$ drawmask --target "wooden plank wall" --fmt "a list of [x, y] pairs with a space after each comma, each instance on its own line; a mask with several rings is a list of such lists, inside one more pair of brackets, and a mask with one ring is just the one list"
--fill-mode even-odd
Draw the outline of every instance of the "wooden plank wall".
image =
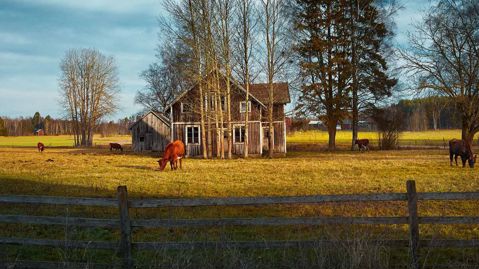
[[[146, 116], [139, 122], [133, 126], [132, 131], [132, 147], [135, 152], [139, 152], [147, 150], [158, 151], [163, 151], [167, 144], [170, 143], [170, 127], [151, 113]], [[145, 137], [143, 142], [140, 141], [140, 137]]]

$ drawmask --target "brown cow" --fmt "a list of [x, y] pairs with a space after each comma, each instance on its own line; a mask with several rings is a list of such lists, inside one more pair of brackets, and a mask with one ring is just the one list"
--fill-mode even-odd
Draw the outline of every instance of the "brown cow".
[[355, 142], [356, 145], [358, 145], [360, 151], [363, 150], [369, 150], [368, 146], [369, 144], [369, 139], [357, 139]]
[[37, 147], [37, 148], [39, 152], [43, 152], [45, 148], [44, 144], [40, 142], [38, 142]]
[[110, 145], [110, 151], [112, 151], [112, 149], [119, 150], [123, 151], [123, 149], [121, 145], [117, 143], [112, 143], [108, 144]]
[[169, 161], [170, 163], [171, 170], [176, 170], [178, 167], [178, 160], [180, 164], [180, 169], [182, 169], [182, 158], [184, 158], [185, 152], [185, 147], [182, 141], [178, 140], [176, 140], [171, 143], [168, 144], [165, 149], [162, 159], [158, 160], [158, 162], [160, 166], [160, 171], [163, 171], [165, 167], [167, 162]]
[[460, 156], [462, 161], [463, 168], [465, 167], [466, 161], [468, 161], [469, 167], [473, 169], [477, 158], [477, 155], [474, 156], [471, 145], [465, 140], [464, 140], [453, 139], [449, 141], [450, 164], [452, 167], [453, 161], [453, 157], [455, 160], [456, 166], [458, 166], [457, 160], [458, 156]]

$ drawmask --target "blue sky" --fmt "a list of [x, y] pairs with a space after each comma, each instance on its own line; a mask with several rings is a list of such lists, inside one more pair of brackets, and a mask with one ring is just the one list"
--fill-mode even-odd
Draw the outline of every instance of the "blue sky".
[[[144, 82], [139, 78], [139, 74], [154, 60], [155, 50], [158, 40], [158, 30], [157, 17], [161, 12], [161, 0], [0, 0], [0, 115], [12, 117], [33, 115], [38, 110], [43, 116], [49, 114], [55, 117], [63, 116], [59, 101], [58, 79], [60, 74], [59, 63], [67, 50], [73, 48], [95, 48], [105, 55], [114, 56], [119, 70], [121, 107], [117, 114], [111, 117], [116, 119], [134, 114], [142, 108], [133, 103], [136, 91], [144, 86]], [[413, 0], [401, 0], [404, 7], [396, 17], [397, 29], [397, 43], [407, 46], [407, 31], [411, 29], [410, 23], [420, 20], [422, 11], [429, 5], [429, 1]]]

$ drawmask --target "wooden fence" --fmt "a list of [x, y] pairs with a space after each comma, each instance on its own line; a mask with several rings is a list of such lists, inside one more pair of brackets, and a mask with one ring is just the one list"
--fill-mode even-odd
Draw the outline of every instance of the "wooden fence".
[[[43, 239], [19, 238], [0, 238], [0, 244], [43, 246], [67, 248], [87, 248], [116, 250], [122, 261], [121, 268], [133, 268], [132, 250], [142, 250], [202, 248], [218, 247], [219, 242], [132, 242], [132, 228], [176, 227], [194, 227], [236, 225], [280, 226], [285, 225], [361, 224], [404, 224], [409, 226], [409, 240], [393, 240], [381, 241], [381, 244], [393, 247], [408, 247], [410, 251], [410, 262], [412, 268], [419, 269], [419, 247], [442, 247], [479, 248], [479, 242], [472, 240], [420, 240], [419, 233], [419, 224], [479, 224], [479, 216], [444, 216], [422, 217], [418, 215], [417, 204], [419, 200], [479, 200], [479, 192], [439, 192], [417, 193], [414, 181], [408, 180], [406, 193], [390, 193], [353, 195], [327, 195], [275, 197], [210, 198], [206, 199], [128, 199], [126, 186], [119, 186], [117, 192], [117, 199], [107, 198], [75, 198], [40, 196], [22, 196], [0, 195], [0, 203], [87, 206], [114, 207], [119, 208], [119, 219], [75, 218], [17, 215], [0, 215], [0, 223], [14, 223], [48, 225], [65, 225], [85, 227], [93, 227], [120, 228], [121, 234], [118, 242], [49, 240]], [[408, 216], [402, 217], [354, 217], [250, 218], [192, 219], [130, 219], [129, 208], [186, 207], [211, 206], [235, 206], [289, 204], [314, 204], [328, 202], [371, 202], [374, 201], [407, 201], [408, 211]], [[302, 241], [235, 241], [226, 243], [230, 246], [238, 248], [285, 248], [290, 247], [328, 245], [338, 243], [331, 241]], [[61, 268], [50, 263], [31, 262], [26, 262], [27, 267]], [[82, 264], [77, 264], [79, 269]]]

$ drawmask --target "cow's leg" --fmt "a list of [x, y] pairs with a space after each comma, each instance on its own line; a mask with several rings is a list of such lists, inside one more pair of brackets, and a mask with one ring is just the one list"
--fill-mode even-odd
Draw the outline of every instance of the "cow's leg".
[[461, 156], [462, 166], [464, 169], [466, 164], [467, 159], [465, 157]]
[[458, 163], [457, 158], [458, 160], [458, 155], [456, 155], [454, 156], [455, 160], [456, 166], [458, 166]]
[[450, 152], [450, 166], [453, 166], [453, 154], [454, 153]]
[[179, 161], [180, 165], [180, 169], [182, 169], [182, 158], [180, 158]]

